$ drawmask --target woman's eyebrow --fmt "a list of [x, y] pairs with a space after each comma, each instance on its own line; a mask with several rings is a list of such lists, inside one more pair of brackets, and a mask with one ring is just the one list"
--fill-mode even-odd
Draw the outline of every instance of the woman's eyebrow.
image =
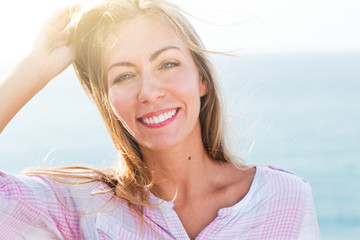
[[120, 66], [135, 67], [135, 64], [134, 64], [130, 62], [118, 62], [113, 64], [108, 68], [107, 72], [109, 72], [113, 67]]
[[165, 47], [156, 51], [157, 52], [153, 53], [149, 59], [150, 62], [154, 61], [154, 59], [155, 61], [157, 57], [163, 52], [170, 49], [174, 49], [181, 50], [178, 47], [174, 46], [168, 46], [166, 47]]
[[[174, 46], [168, 46], [163, 48], [162, 48], [153, 53], [149, 59], [150, 62], [154, 61], [159, 55], [165, 51], [172, 49], [174, 49], [181, 50], [178, 47]], [[116, 62], [109, 67], [107, 71], [108, 72], [114, 67], [118, 66], [135, 67], [135, 64], [134, 64], [130, 62]]]

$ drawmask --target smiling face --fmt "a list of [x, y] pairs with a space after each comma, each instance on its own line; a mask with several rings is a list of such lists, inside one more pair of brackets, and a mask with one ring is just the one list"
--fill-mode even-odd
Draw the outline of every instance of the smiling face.
[[119, 26], [118, 31], [112, 36], [116, 44], [110, 51], [107, 76], [108, 82], [108, 95], [112, 109], [125, 128], [129, 131], [139, 144], [141, 148], [146, 148], [152, 150], [165, 150], [183, 143], [194, 137], [201, 139], [199, 118], [200, 104], [200, 97], [206, 93], [206, 87], [200, 77], [199, 72], [189, 51], [183, 44], [169, 26], [153, 16], [143, 16], [126, 22]]

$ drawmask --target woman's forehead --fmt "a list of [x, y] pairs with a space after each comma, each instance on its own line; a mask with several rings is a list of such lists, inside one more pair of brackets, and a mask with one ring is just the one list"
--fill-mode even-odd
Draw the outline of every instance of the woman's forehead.
[[175, 46], [179, 48], [184, 48], [184, 45], [178, 36], [170, 26], [170, 25], [160, 18], [150, 15], [145, 15], [127, 21], [115, 26], [114, 31], [110, 34], [109, 43], [108, 54], [110, 61], [114, 58], [125, 57], [131, 57], [137, 54], [141, 54], [145, 56], [151, 54], [161, 48], [168, 46]]

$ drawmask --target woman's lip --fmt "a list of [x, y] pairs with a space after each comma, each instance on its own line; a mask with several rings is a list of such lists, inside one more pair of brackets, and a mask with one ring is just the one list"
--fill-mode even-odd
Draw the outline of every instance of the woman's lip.
[[152, 117], [157, 116], [164, 113], [169, 112], [173, 110], [178, 110], [178, 108], [166, 108], [168, 109], [163, 109], [153, 112], [148, 113], [138, 118], [137, 119], [139, 120]]

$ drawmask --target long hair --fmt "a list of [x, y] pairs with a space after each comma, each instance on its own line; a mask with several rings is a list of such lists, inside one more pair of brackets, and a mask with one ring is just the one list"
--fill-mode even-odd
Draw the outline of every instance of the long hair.
[[[119, 154], [119, 162], [111, 169], [102, 169], [80, 168], [86, 171], [93, 170], [94, 175], [89, 175], [88, 180], [93, 181], [100, 181], [106, 184], [113, 190], [114, 194], [128, 202], [130, 208], [134, 210], [141, 216], [142, 207], [149, 205], [147, 191], [151, 190], [156, 194], [161, 195], [154, 186], [154, 178], [144, 162], [138, 143], [117, 118], [111, 108], [107, 92], [106, 65], [107, 57], [113, 43], [109, 40], [109, 36], [116, 31], [118, 25], [125, 21], [141, 16], [148, 15], [165, 20], [183, 43], [189, 50], [202, 79], [206, 83], [207, 93], [201, 97], [201, 107], [199, 116], [203, 146], [209, 157], [216, 161], [223, 162], [228, 162], [232, 161], [224, 142], [224, 128], [223, 115], [217, 83], [213, 67], [209, 60], [205, 49], [199, 37], [190, 23], [183, 15], [181, 10], [174, 5], [162, 0], [107, 0], [83, 10], [74, 14], [71, 25], [69, 40], [76, 48], [76, 57], [73, 65], [79, 80], [87, 94], [97, 106]], [[56, 169], [48, 171], [47, 175], [56, 175], [56, 170], [60, 173], [65, 170], [78, 169], [80, 167], [66, 167], [66, 169]], [[73, 175], [68, 173], [61, 176], [69, 177]]]

